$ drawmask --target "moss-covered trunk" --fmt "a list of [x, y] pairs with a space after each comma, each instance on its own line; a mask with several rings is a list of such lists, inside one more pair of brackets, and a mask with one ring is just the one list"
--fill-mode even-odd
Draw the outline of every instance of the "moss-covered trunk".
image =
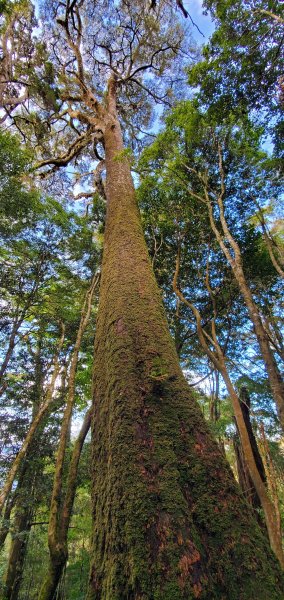
[[8, 566], [5, 584], [5, 592], [4, 596], [5, 600], [18, 600], [19, 593], [23, 575], [24, 564], [28, 541], [31, 528], [32, 510], [29, 506], [26, 505], [22, 506], [17, 506], [14, 521], [14, 531], [10, 549]]
[[259, 600], [278, 599], [284, 594], [279, 568], [247, 505], [242, 499], [229, 467], [212, 437], [181, 371], [175, 349], [169, 333], [161, 298], [151, 267], [143, 235], [128, 161], [123, 155], [120, 128], [112, 105], [112, 114], [104, 130], [107, 176], [107, 213], [100, 299], [95, 348], [93, 444], [93, 490], [94, 534], [88, 600], [177, 600], [199, 598], [210, 600], [249, 600], [255, 597]]
[[50, 561], [48, 567], [48, 571], [43, 582], [38, 598], [40, 600], [43, 598], [49, 598], [54, 599], [56, 595], [56, 591], [64, 568], [66, 564], [67, 559], [67, 555], [61, 547], [56, 551], [50, 551]]

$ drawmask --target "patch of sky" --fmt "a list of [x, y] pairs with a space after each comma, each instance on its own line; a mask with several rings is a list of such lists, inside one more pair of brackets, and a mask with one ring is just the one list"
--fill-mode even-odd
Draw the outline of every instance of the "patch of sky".
[[214, 24], [209, 14], [205, 14], [205, 13], [202, 1], [200, 0], [191, 0], [189, 1], [184, 1], [183, 3], [185, 8], [188, 12], [191, 19], [193, 23], [193, 35], [197, 42], [202, 44], [207, 42], [212, 34], [214, 30]]

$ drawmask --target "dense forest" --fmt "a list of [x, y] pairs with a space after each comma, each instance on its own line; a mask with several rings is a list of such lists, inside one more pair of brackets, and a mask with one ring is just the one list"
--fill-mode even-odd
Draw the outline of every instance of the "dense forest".
[[6, 600], [284, 600], [284, 559], [282, 533], [284, 514], [284, 315], [283, 306], [284, 250], [283, 174], [284, 20], [280, 2], [272, 0], [205, 0], [197, 6], [210, 19], [214, 30], [207, 42], [192, 3], [175, 0], [0, 0], [0, 264], [0, 416], [0, 599]]

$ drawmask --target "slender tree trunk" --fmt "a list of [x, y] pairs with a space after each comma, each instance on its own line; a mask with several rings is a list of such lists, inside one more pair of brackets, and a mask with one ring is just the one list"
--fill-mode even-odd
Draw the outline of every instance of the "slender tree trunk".
[[[261, 503], [250, 475], [241, 443], [241, 438], [237, 423], [236, 422], [237, 432], [236, 436], [234, 439], [234, 447], [237, 460], [238, 478], [240, 486], [248, 502], [255, 508], [261, 508]], [[249, 437], [252, 450], [257, 468], [258, 468], [259, 474], [263, 482], [266, 483], [266, 479], [264, 467], [251, 424], [250, 417], [250, 398], [245, 388], [241, 388], [239, 399], [244, 421]]]
[[274, 348], [282, 362], [284, 362], [284, 342], [279, 326], [277, 325], [275, 317], [270, 314], [264, 314], [263, 318], [264, 322], [264, 326], [271, 345]]
[[116, 117], [114, 91], [110, 88], [110, 116], [104, 131], [107, 175], [107, 212], [101, 287], [95, 346], [93, 443], [93, 512], [94, 516], [92, 560], [87, 598], [93, 600], [187, 600], [195, 598], [236, 600], [253, 598], [278, 600], [284, 592], [278, 565], [254, 519], [241, 497], [229, 467], [212, 437], [200, 411], [183, 376], [168, 328], [160, 294], [153, 274], [144, 239], [128, 160], [123, 156], [120, 126]]
[[64, 464], [67, 444], [75, 398], [75, 380], [77, 369], [79, 352], [83, 336], [90, 317], [94, 293], [99, 281], [99, 275], [95, 275], [92, 280], [90, 288], [87, 292], [82, 310], [81, 318], [71, 362], [66, 407], [64, 412], [56, 461], [54, 480], [50, 511], [48, 534], [48, 541], [50, 556], [48, 573], [40, 591], [39, 600], [52, 600], [55, 592], [68, 556], [67, 540], [68, 531], [74, 499], [76, 487], [76, 480], [78, 464], [83, 442], [88, 430], [87, 425], [90, 424], [90, 414], [87, 413], [86, 422], [84, 421], [82, 429], [83, 433], [80, 438], [78, 452], [75, 457], [72, 457], [68, 480], [69, 488], [67, 487], [65, 499], [62, 512], [63, 495], [62, 486]]
[[[261, 319], [260, 312], [254, 300], [252, 293], [245, 276], [240, 248], [237, 242], [233, 237], [230, 231], [226, 220], [223, 202], [223, 198], [225, 191], [224, 175], [221, 151], [219, 147], [219, 161], [220, 171], [222, 178], [222, 191], [217, 201], [223, 234], [222, 236], [217, 227], [214, 216], [211, 201], [209, 197], [207, 187], [204, 188], [211, 227], [221, 248], [231, 267], [240, 290], [248, 310], [249, 315], [253, 325], [255, 333], [266, 369], [270, 386], [277, 408], [280, 423], [284, 430], [284, 382], [270, 346], [270, 342]], [[224, 241], [224, 236], [230, 247], [230, 249]]]
[[266, 474], [271, 497], [275, 508], [276, 520], [276, 526], [278, 530], [280, 538], [282, 536], [281, 515], [279, 503], [279, 496], [277, 486], [277, 478], [274, 466], [264, 428], [263, 423], [261, 423], [260, 428], [261, 440], [260, 438], [261, 443], [263, 460], [265, 465], [265, 470]]
[[2, 523], [1, 522], [0, 537], [0, 551], [1, 551], [5, 543], [6, 538], [9, 532], [10, 526], [10, 520], [11, 512], [13, 508], [15, 500], [15, 494], [13, 494], [11, 498], [9, 497], [5, 506]]
[[[21, 494], [18, 499], [16, 510], [14, 517], [14, 530], [11, 545], [5, 584], [5, 600], [18, 600], [18, 597], [23, 574], [24, 563], [31, 525], [33, 513], [33, 503], [31, 499], [29, 504], [27, 504], [27, 498]], [[27, 487], [25, 485], [24, 490], [26, 496], [27, 491]]]
[[280, 265], [281, 259], [281, 257], [278, 258], [274, 253], [273, 250], [274, 246], [272, 241], [268, 234], [265, 226], [263, 222], [262, 225], [263, 237], [266, 243], [270, 257], [272, 263], [275, 269], [282, 278], [284, 278], [284, 272], [282, 266]]
[[5, 542], [5, 540], [10, 530], [11, 514], [17, 504], [19, 491], [21, 488], [21, 483], [24, 479], [27, 472], [28, 466], [27, 461], [23, 461], [25, 462], [21, 465], [20, 474], [18, 480], [18, 484], [15, 490], [9, 496], [6, 502], [4, 512], [2, 516], [2, 525], [0, 535], [0, 541], [1, 539], [0, 547], [1, 551], [2, 546]]
[[[13, 518], [13, 528], [5, 585], [5, 599], [10, 600], [18, 600], [23, 575], [24, 565], [27, 550], [33, 515], [35, 511], [37, 502], [37, 489], [39, 484], [39, 480], [42, 476], [42, 463], [35, 460], [35, 456], [38, 450], [37, 445], [39, 441], [39, 435], [27, 449], [27, 450], [15, 493], [15, 506]], [[44, 376], [42, 356], [42, 345], [44, 332], [41, 324], [40, 326], [37, 341], [37, 345], [35, 353], [30, 347], [35, 362], [34, 379], [34, 383], [31, 393], [31, 398], [33, 406], [32, 417], [33, 422], [39, 410], [42, 401]]]
[[280, 277], [284, 278], [284, 273], [283, 269], [284, 265], [284, 254], [283, 252], [269, 231], [265, 221], [264, 211], [254, 197], [254, 201], [256, 205], [258, 210], [257, 217], [260, 223], [262, 230], [262, 235], [267, 247], [270, 257], [272, 263], [274, 267], [280, 276]]
[[260, 454], [256, 438], [252, 427], [250, 415], [250, 397], [246, 388], [243, 386], [240, 391], [239, 397], [239, 401], [243, 416], [246, 427], [249, 437], [252, 450], [257, 468], [259, 472], [261, 478], [264, 483], [266, 482], [266, 477], [264, 465]]
[[7, 350], [0, 369], [0, 381], [1, 381], [5, 373], [10, 360], [13, 353], [16, 342], [16, 337], [19, 329], [22, 323], [22, 319], [16, 319], [13, 325], [11, 333]]
[[[53, 538], [49, 544], [50, 552], [50, 558], [48, 572], [40, 593], [39, 600], [52, 600], [57, 589], [61, 577], [65, 568], [68, 556], [68, 546], [67, 541], [69, 528], [75, 496], [77, 479], [78, 467], [81, 453], [86, 436], [90, 428], [92, 411], [90, 408], [86, 414], [78, 437], [75, 443], [71, 459], [68, 475], [65, 498], [62, 511], [56, 523], [56, 531], [52, 530]], [[56, 533], [56, 540], [54, 539]]]
[[3, 507], [10, 492], [15, 478], [22, 463], [31, 445], [38, 430], [49, 410], [53, 400], [53, 396], [55, 385], [55, 383], [60, 371], [59, 356], [61, 350], [64, 342], [65, 332], [65, 328], [62, 326], [62, 334], [59, 343], [54, 361], [54, 367], [50, 383], [47, 391], [45, 400], [34, 417], [29, 430], [19, 451], [9, 471], [4, 485], [0, 493], [0, 514], [2, 513]]
[[[231, 381], [224, 360], [221, 372], [232, 402], [237, 424], [241, 439], [242, 447], [246, 463], [257, 494], [258, 496], [264, 513], [270, 544], [282, 567], [284, 570], [284, 556], [282, 544], [282, 538], [276, 525], [275, 518], [276, 515], [274, 506], [269, 497], [266, 485], [263, 480], [263, 473], [257, 464], [254, 450], [246, 424], [244, 420], [243, 413], [240, 405], [238, 396]], [[258, 449], [257, 454], [259, 455]]]
[[233, 446], [235, 454], [238, 480], [241, 489], [246, 499], [250, 505], [254, 508], [260, 508], [260, 502], [253, 483], [248, 470], [242, 448], [240, 437], [238, 433], [235, 433], [233, 440]]
[[210, 420], [213, 422], [217, 422], [218, 418], [218, 411], [219, 389], [219, 379], [220, 375], [218, 370], [214, 369], [212, 373], [212, 390], [210, 396]]
[[234, 269], [234, 273], [241, 292], [243, 296], [248, 309], [249, 314], [252, 321], [261, 352], [266, 368], [273, 397], [274, 397], [278, 413], [279, 420], [284, 430], [284, 383], [271, 349], [269, 340], [261, 319], [258, 308], [253, 299], [252, 294], [246, 281], [243, 271], [242, 265], [238, 264]]

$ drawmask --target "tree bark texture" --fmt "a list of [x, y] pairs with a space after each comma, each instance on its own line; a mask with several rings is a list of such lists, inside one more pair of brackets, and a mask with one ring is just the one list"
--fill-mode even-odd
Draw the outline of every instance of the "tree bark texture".
[[263, 359], [265, 364], [272, 393], [276, 404], [279, 420], [284, 431], [284, 383], [276, 361], [271, 348], [269, 339], [265, 331], [258, 308], [255, 302], [254, 302], [252, 294], [245, 279], [242, 266], [240, 265], [234, 267], [234, 273], [241, 292], [244, 298], [250, 317], [252, 321]]
[[183, 376], [168, 328], [161, 298], [148, 257], [128, 161], [124, 156], [120, 126], [112, 109], [112, 117], [106, 124], [104, 133], [107, 177], [107, 212], [100, 299], [95, 342], [93, 443], [93, 506], [94, 520], [92, 560], [87, 598], [91, 600], [220, 600], [279, 599], [284, 593], [283, 581], [278, 565], [247, 504], [243, 501], [230, 469], [214, 440]]
[[260, 423], [260, 450], [262, 450], [262, 456], [264, 467], [271, 498], [274, 505], [276, 518], [276, 527], [279, 533], [282, 538], [281, 512], [280, 507], [278, 485], [278, 479], [277, 475], [266, 436], [263, 423]]

